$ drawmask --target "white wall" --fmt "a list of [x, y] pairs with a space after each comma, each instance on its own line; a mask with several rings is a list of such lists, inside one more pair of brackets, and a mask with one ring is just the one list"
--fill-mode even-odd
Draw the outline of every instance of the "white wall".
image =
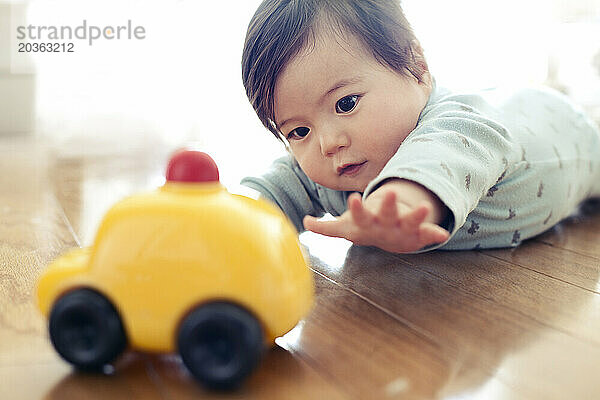
[[110, 154], [116, 152], [127, 152], [154, 147], [159, 153], [190, 142], [211, 152], [219, 162], [219, 154], [226, 160], [221, 170], [233, 169], [236, 176], [240, 170], [239, 165], [232, 165], [231, 160], [250, 160], [249, 170], [259, 170], [268, 165], [268, 157], [250, 158], [248, 152], [270, 151], [282, 153], [283, 149], [264, 130], [247, 101], [241, 81], [240, 57], [247, 24], [258, 2], [239, 0], [230, 2], [170, 1], [165, 0], [151, 1], [34, 0], [29, 2], [27, 19], [29, 24], [79, 27], [83, 21], [100, 26], [126, 24], [128, 20], [145, 28], [145, 40], [96, 41], [92, 46], [75, 41], [75, 53], [33, 53], [37, 81], [36, 100], [38, 134], [50, 140], [63, 153]]
[[404, 0], [405, 11], [423, 45], [432, 70], [440, 82], [457, 89], [474, 89], [494, 86], [540, 84], [547, 80], [549, 67], [555, 69], [554, 79], [580, 103], [600, 105], [600, 69], [591, 63], [595, 55], [600, 53], [600, 0], [505, 0], [501, 1], [481, 0], [459, 0], [449, 1], [427, 0]]

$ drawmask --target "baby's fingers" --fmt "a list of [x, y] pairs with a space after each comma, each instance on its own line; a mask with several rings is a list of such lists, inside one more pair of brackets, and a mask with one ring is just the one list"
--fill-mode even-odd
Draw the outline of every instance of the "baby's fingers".
[[437, 225], [428, 223], [420, 225], [419, 232], [419, 237], [422, 242], [423, 246], [445, 242], [449, 237], [449, 232]]
[[426, 204], [422, 204], [403, 216], [402, 220], [402, 224], [416, 229], [420, 225], [423, 223], [430, 211], [430, 206]]
[[368, 210], [364, 206], [361, 198], [359, 194], [351, 194], [348, 199], [348, 206], [351, 213], [353, 219], [356, 225], [361, 227], [368, 226], [372, 221], [372, 216]]
[[390, 192], [385, 195], [380, 208], [378, 217], [381, 223], [385, 225], [395, 225], [399, 218], [396, 200], [396, 196], [394, 192]]
[[304, 217], [303, 222], [305, 229], [320, 234], [327, 236], [336, 237], [345, 237], [345, 233], [347, 229], [344, 222], [338, 219], [331, 221], [321, 221], [316, 218], [308, 215]]

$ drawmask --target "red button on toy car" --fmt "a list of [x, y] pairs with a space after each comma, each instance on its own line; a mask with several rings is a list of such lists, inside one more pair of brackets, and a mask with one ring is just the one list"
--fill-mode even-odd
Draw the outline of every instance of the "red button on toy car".
[[167, 167], [166, 178], [167, 182], [186, 182], [191, 183], [195, 182], [199, 183], [204, 182], [219, 182], [219, 174], [217, 166], [214, 160], [207, 154], [202, 152], [186, 150], [180, 150], [173, 155]]

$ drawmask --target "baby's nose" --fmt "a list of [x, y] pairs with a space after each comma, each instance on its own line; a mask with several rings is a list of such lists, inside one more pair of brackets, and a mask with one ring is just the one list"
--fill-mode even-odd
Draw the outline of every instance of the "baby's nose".
[[340, 149], [348, 147], [350, 144], [350, 139], [348, 134], [343, 131], [339, 130], [340, 131], [330, 131], [320, 135], [320, 141], [322, 154], [325, 156], [331, 156], [338, 152]]

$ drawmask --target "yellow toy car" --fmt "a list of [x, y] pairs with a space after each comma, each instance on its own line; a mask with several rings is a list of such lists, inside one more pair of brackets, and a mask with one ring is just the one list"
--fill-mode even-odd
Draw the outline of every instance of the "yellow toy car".
[[98, 370], [111, 362], [128, 347], [149, 352], [178, 352], [187, 368], [197, 380], [212, 388], [229, 388], [238, 386], [257, 364], [265, 346], [294, 327], [309, 311], [313, 302], [314, 281], [300, 247], [295, 229], [280, 210], [267, 202], [229, 193], [219, 182], [218, 171], [214, 161], [205, 153], [183, 150], [173, 156], [168, 166], [166, 183], [155, 191], [130, 197], [119, 202], [108, 211], [90, 248], [72, 250], [53, 261], [40, 278], [37, 289], [38, 307], [49, 320], [50, 339], [57, 352], [67, 361], [79, 369]]

